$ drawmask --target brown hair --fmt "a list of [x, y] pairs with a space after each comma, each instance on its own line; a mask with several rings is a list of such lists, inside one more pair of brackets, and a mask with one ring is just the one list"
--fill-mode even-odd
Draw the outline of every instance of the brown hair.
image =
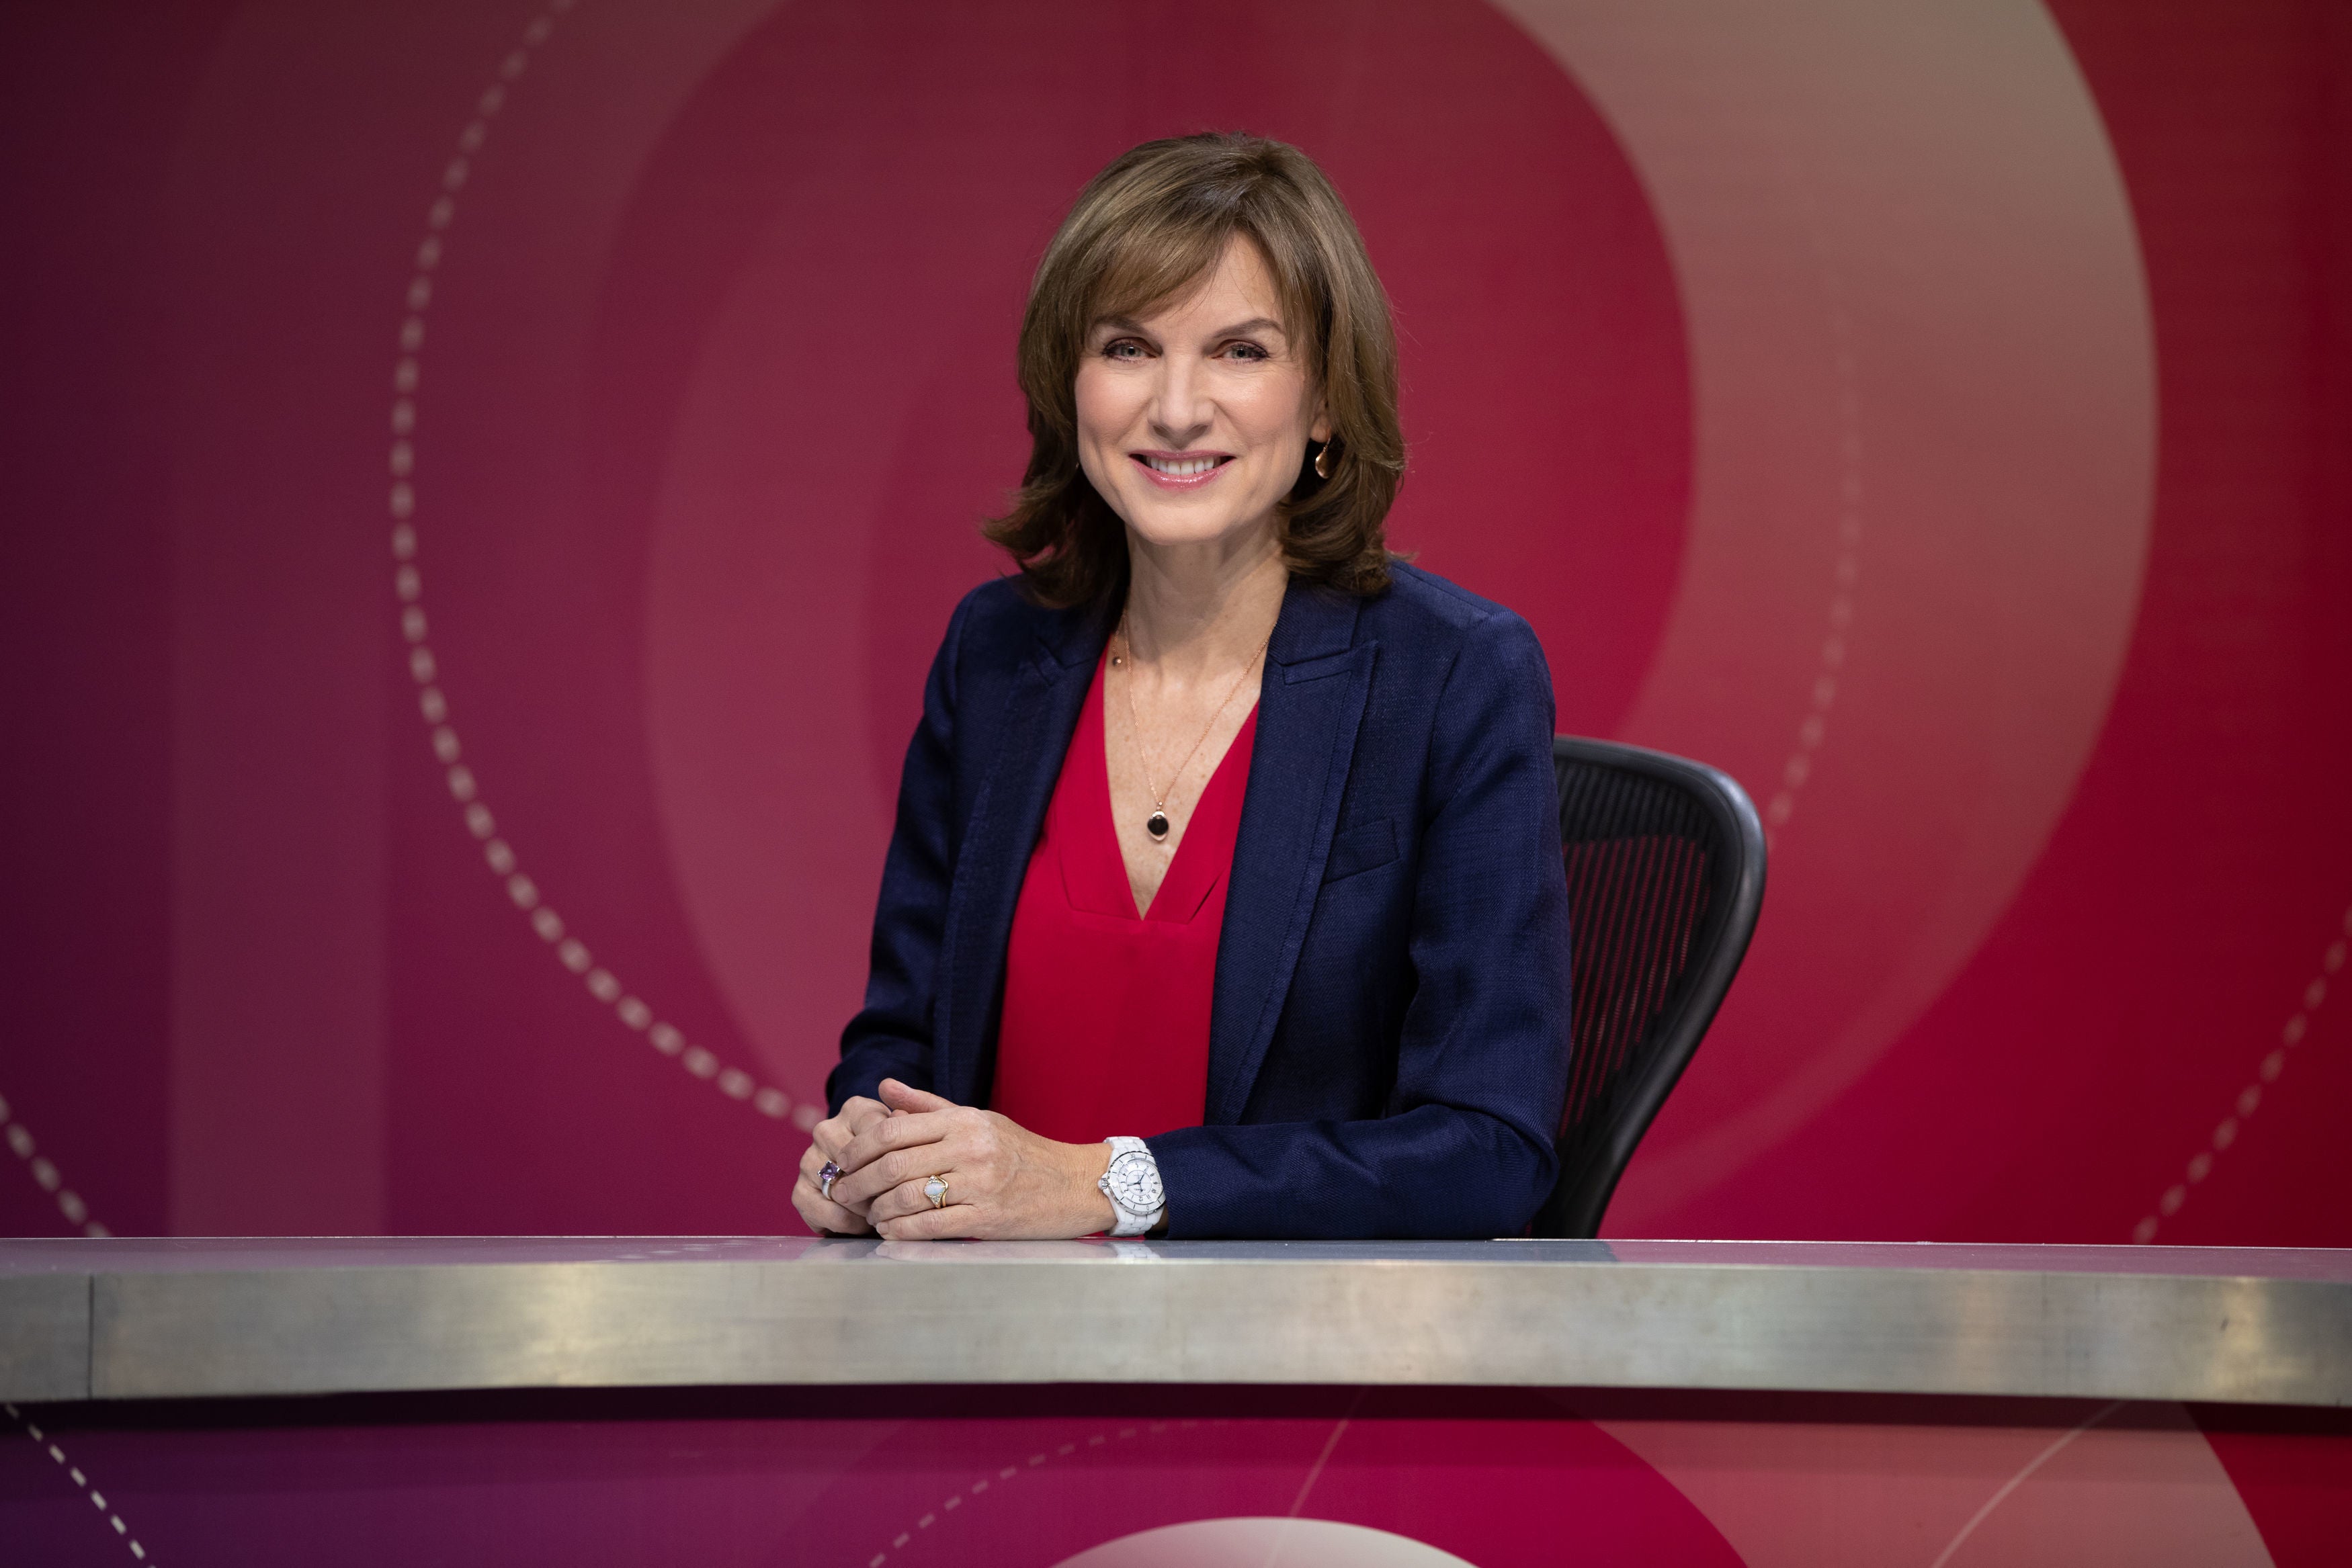
[[1034, 277], [1019, 341], [1018, 379], [1028, 402], [1033, 453], [1009, 514], [986, 525], [984, 534], [1012, 554], [1033, 598], [1061, 607], [1103, 600], [1123, 588], [1129, 569], [1123, 526], [1086, 477], [1079, 462], [1074, 383], [1090, 331], [1104, 317], [1139, 314], [1181, 293], [1213, 267], [1235, 235], [1253, 242], [1273, 276], [1289, 338], [1297, 346], [1330, 424], [1327, 480], [1304, 461], [1297, 483], [1276, 511], [1282, 550], [1293, 575], [1368, 595], [1389, 582], [1383, 524], [1406, 465], [1397, 411], [1397, 353], [1389, 304], [1349, 213], [1321, 171], [1294, 146], [1243, 133], [1206, 133], [1146, 142], [1124, 154], [1089, 182], [1047, 247]]

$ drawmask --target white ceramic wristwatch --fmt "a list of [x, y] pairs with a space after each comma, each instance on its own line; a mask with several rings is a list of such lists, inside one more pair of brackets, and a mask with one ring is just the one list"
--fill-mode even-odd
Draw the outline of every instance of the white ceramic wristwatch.
[[1108, 1168], [1097, 1184], [1113, 1206], [1118, 1220], [1107, 1234], [1115, 1237], [1143, 1236], [1164, 1222], [1166, 1209], [1164, 1190], [1155, 1158], [1141, 1138], [1120, 1136], [1106, 1140], [1112, 1151]]

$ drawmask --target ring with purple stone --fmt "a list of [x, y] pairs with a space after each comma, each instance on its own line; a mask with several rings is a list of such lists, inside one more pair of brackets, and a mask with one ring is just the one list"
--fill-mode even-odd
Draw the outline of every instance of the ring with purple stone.
[[829, 1160], [824, 1163], [820, 1171], [817, 1183], [821, 1195], [830, 1202], [830, 1188], [835, 1179], [843, 1174], [837, 1164]]

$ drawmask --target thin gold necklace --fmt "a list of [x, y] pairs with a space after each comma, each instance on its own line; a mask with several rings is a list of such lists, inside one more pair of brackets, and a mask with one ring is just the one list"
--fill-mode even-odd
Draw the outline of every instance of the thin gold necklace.
[[[1221, 716], [1230, 705], [1244, 679], [1255, 666], [1270, 643], [1271, 632], [1238, 674], [1163, 790], [1152, 791], [1150, 778], [1157, 771], [1155, 760], [1146, 747], [1134, 696], [1132, 668], [1128, 671], [1127, 699], [1140, 760], [1146, 765], [1146, 790], [1154, 795], [1154, 809], [1144, 823], [1146, 831], [1155, 842], [1166, 841], [1171, 826], [1165, 809], [1168, 798]], [[1118, 643], [1126, 653], [1113, 653], [1113, 665], [1131, 664], [1131, 643], [1126, 632], [1126, 622], [1123, 614], [1118, 631]]]

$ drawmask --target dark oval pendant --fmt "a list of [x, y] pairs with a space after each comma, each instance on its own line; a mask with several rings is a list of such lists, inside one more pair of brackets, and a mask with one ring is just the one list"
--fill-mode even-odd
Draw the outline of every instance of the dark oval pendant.
[[1170, 831], [1170, 821], [1164, 811], [1155, 810], [1147, 821], [1145, 825], [1150, 835], [1156, 841], [1165, 840]]

